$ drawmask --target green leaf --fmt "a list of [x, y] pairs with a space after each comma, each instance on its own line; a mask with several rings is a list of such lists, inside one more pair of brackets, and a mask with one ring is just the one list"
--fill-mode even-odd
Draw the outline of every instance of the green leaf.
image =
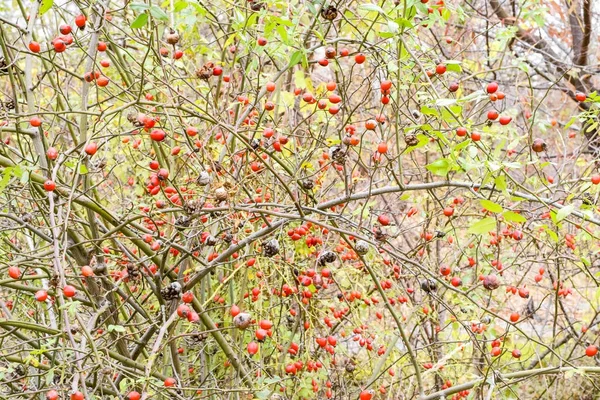
[[288, 35], [287, 30], [284, 26], [280, 25], [277, 25], [276, 28], [277, 32], [278, 32], [282, 42], [285, 44], [289, 43], [288, 42]]
[[569, 205], [560, 209], [556, 214], [556, 221], [559, 222], [561, 221], [570, 215], [574, 210], [574, 205]]
[[423, 134], [420, 134], [416, 136], [419, 141], [417, 145], [409, 147], [406, 149], [404, 154], [408, 154], [413, 151], [423, 147], [427, 145], [429, 142], [429, 137]]
[[121, 332], [121, 333], [126, 331], [125, 327], [124, 327], [120, 325], [109, 325], [108, 328], [108, 332], [112, 332], [113, 331], [117, 332]]
[[517, 213], [512, 211], [506, 211], [506, 212], [502, 214], [505, 220], [511, 222], [519, 223], [523, 223], [527, 221], [527, 219], [520, 214]]
[[137, 12], [142, 12], [147, 10], [151, 7], [150, 6], [144, 3], [132, 3], [129, 5], [132, 11]]
[[401, 25], [406, 28], [412, 28], [413, 26], [413, 24], [408, 20], [404, 18], [399, 18], [395, 20], [399, 25]]
[[6, 167], [3, 172], [2, 180], [0, 182], [0, 192], [7, 186], [9, 182], [13, 172], [13, 168], [11, 167]]
[[480, 202], [481, 206], [487, 210], [493, 213], [499, 213], [503, 212], [503, 207], [500, 205], [494, 202], [485, 199], [481, 199]]
[[506, 190], [507, 186], [506, 181], [506, 179], [504, 175], [500, 175], [495, 178], [495, 183], [499, 190], [500, 189], [502, 191]]
[[421, 107], [421, 113], [425, 115], [430, 115], [439, 116], [439, 114], [437, 110], [433, 108], [428, 107], [424, 105], [424, 106]]
[[79, 174], [84, 175], [88, 173], [88, 169], [84, 164], [80, 164], [79, 169]]
[[254, 394], [257, 399], [263, 400], [268, 399], [270, 396], [272, 391], [269, 389], [265, 389], [261, 391]]
[[154, 17], [160, 20], [168, 21], [168, 15], [159, 7], [155, 5], [149, 8], [150, 14]]
[[40, 3], [39, 14], [40, 16], [44, 14], [48, 11], [50, 10], [50, 9], [53, 5], [53, 0], [42, 0], [41, 5]]
[[365, 4], [360, 4], [358, 7], [358, 9], [362, 10], [373, 11], [379, 12], [383, 14], [384, 12], [384, 10], [379, 6], [375, 4], [367, 3], [363, 3]]
[[303, 58], [303, 51], [299, 50], [295, 52], [294, 52], [290, 58], [289, 66], [294, 66], [301, 62], [301, 61]]
[[462, 72], [462, 68], [459, 64], [458, 62], [452, 63], [446, 62], [447, 71], [450, 71], [460, 73]]
[[20, 183], [24, 185], [25, 184], [29, 181], [29, 171], [25, 170], [25, 172], [24, 170], [20, 179]]
[[54, 369], [50, 369], [46, 374], [45, 379], [47, 387], [48, 386], [52, 385], [54, 382]]
[[147, 24], [149, 15], [146, 13], [142, 13], [144, 14], [140, 14], [131, 24], [130, 27], [133, 29], [137, 29], [141, 28]]
[[557, 233], [550, 229], [546, 229], [546, 233], [552, 238], [555, 243], [558, 243], [559, 239]]
[[572, 124], [576, 122], [577, 118], [578, 117], [573, 117], [565, 124], [564, 129], [568, 129]]
[[188, 2], [184, 0], [179, 0], [181, 1], [177, 1], [174, 5], [173, 11], [176, 12], [182, 11], [183, 10], [189, 6], [189, 4]]
[[470, 234], [482, 234], [487, 233], [496, 229], [496, 219], [492, 217], [487, 217], [474, 223], [469, 227], [468, 232]]
[[440, 176], [446, 176], [450, 170], [451, 168], [450, 164], [448, 160], [444, 158], [441, 158], [426, 166], [427, 169], [434, 174]]

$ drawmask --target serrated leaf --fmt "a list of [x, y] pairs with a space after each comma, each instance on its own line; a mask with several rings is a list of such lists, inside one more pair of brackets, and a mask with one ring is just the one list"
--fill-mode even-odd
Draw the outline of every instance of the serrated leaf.
[[358, 7], [358, 9], [370, 11], [374, 11], [382, 13], [384, 13], [384, 10], [379, 6], [375, 4], [367, 3], [363, 3], [365, 4], [360, 4]]
[[503, 212], [503, 207], [500, 205], [494, 202], [485, 199], [481, 199], [480, 202], [481, 206], [490, 212], [495, 213], [499, 213]]
[[129, 26], [133, 29], [137, 29], [141, 28], [146, 25], [148, 21], [148, 17], [149, 17], [147, 13], [143, 13], [138, 16]]
[[155, 18], [160, 19], [158, 20], [168, 21], [168, 15], [159, 7], [155, 5], [149, 8], [150, 14]]
[[468, 232], [470, 234], [483, 234], [492, 231], [496, 230], [496, 219], [492, 217], [488, 217], [475, 222], [469, 227]]
[[561, 221], [570, 215], [574, 210], [574, 205], [569, 205], [564, 207], [557, 211], [556, 216], [556, 221], [559, 222]]
[[53, 5], [53, 0], [42, 0], [40, 6], [39, 10], [39, 14], [40, 16], [44, 14], [48, 11], [50, 10], [50, 9]]
[[528, 220], [520, 214], [517, 213], [512, 211], [506, 211], [506, 212], [502, 214], [505, 220], [511, 222], [520, 223], [524, 223]]

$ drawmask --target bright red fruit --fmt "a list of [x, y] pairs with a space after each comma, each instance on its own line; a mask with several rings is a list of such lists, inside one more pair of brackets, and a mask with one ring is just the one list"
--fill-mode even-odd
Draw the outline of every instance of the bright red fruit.
[[262, 329], [257, 329], [255, 332], [255, 336], [258, 341], [261, 342], [265, 340], [268, 335], [268, 331], [261, 328]]
[[492, 82], [487, 85], [487, 89], [486, 89], [488, 94], [492, 94], [496, 92], [497, 91], [499, 86], [498, 85], [496, 82]]
[[362, 390], [359, 396], [359, 400], [371, 400], [373, 397], [373, 391], [369, 390]]
[[98, 147], [97, 143], [93, 142], [89, 142], [85, 147], [85, 153], [91, 156], [93, 156], [97, 151]]
[[29, 121], [30, 125], [34, 127], [38, 127], [41, 126], [42, 122], [41, 118], [36, 116], [32, 117], [31, 117]]
[[190, 126], [186, 128], [186, 134], [191, 137], [195, 136], [199, 133], [198, 128]]
[[69, 285], [65, 285], [63, 289], [63, 293], [65, 296], [70, 298], [71, 297], [75, 296], [76, 292], [76, 290], [73, 286]]
[[390, 218], [386, 215], [383, 214], [378, 216], [378, 221], [381, 225], [385, 226], [389, 225], [390, 221]]
[[271, 321], [267, 320], [261, 320], [259, 323], [260, 328], [267, 330], [271, 329], [273, 325], [273, 324]]
[[44, 290], [40, 290], [36, 292], [34, 296], [37, 301], [42, 302], [46, 300], [48, 296], [47, 292]]
[[487, 114], [487, 118], [490, 120], [496, 120], [498, 118], [499, 114], [496, 110], [489, 110]]
[[59, 395], [57, 391], [55, 390], [49, 390], [46, 394], [46, 400], [57, 400], [59, 399]]
[[241, 312], [240, 308], [236, 305], [232, 305], [230, 309], [230, 315], [233, 317], [237, 316]]
[[163, 130], [159, 129], [154, 129], [156, 130], [151, 131], [150, 136], [152, 140], [157, 141], [159, 142], [164, 140], [166, 138], [166, 134]]
[[182, 304], [177, 307], [177, 313], [179, 317], [183, 318], [187, 318], [191, 311], [191, 309], [186, 304]]
[[189, 303], [188, 304], [193, 302], [194, 296], [192, 292], [188, 291], [189, 292], [185, 292], [182, 297], [182, 301], [185, 303]]
[[13, 279], [19, 279], [21, 275], [20, 269], [19, 268], [15, 266], [12, 266], [8, 268], [8, 275]]
[[55, 51], [55, 52], [60, 53], [65, 51], [66, 49], [66, 44], [64, 41], [60, 40], [56, 39], [58, 40], [54, 40], [52, 44]]
[[48, 180], [44, 182], [44, 189], [49, 192], [54, 191], [56, 187], [56, 186], [55, 182], [51, 180]]
[[75, 18], [75, 23], [78, 28], [83, 29], [85, 28], [86, 24], [86, 19], [85, 15], [81, 14]]
[[59, 30], [61, 34], [66, 35], [70, 34], [72, 30], [71, 26], [66, 24], [63, 24], [59, 26]]
[[34, 53], [39, 53], [41, 49], [40, 45], [38, 42], [32, 41], [31, 43], [30, 41], [28, 48], [29, 46], [30, 51], [31, 51]]
[[247, 346], [247, 350], [250, 355], [253, 355], [257, 353], [259, 348], [258, 344], [255, 342], [249, 342]]
[[84, 400], [85, 398], [83, 393], [79, 391], [76, 391], [70, 395], [70, 399], [73, 400]]
[[176, 382], [177, 381], [173, 378], [171, 377], [164, 379], [164, 386], [167, 387], [171, 387], [175, 386]]
[[141, 399], [141, 395], [140, 393], [136, 391], [133, 391], [129, 393], [127, 397], [128, 397], [128, 400], [139, 400]]
[[590, 345], [585, 349], [586, 356], [590, 357], [594, 357], [598, 352], [598, 347], [595, 345]]

